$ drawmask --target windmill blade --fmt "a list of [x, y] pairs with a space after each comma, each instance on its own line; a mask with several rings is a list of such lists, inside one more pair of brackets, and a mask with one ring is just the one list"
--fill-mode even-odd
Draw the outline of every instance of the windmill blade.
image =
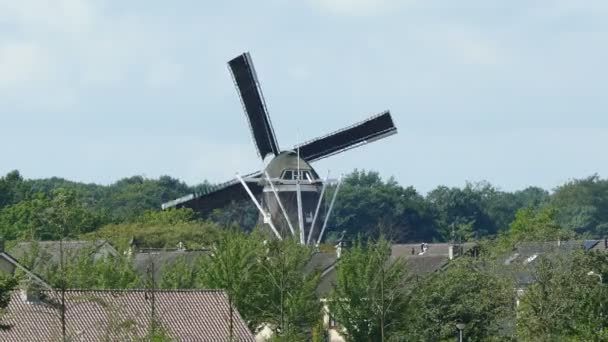
[[[193, 193], [169, 202], [164, 203], [161, 207], [163, 210], [171, 208], [190, 208], [197, 212], [208, 213], [214, 209], [223, 207], [231, 202], [248, 199], [248, 195], [239, 180], [236, 178], [227, 182], [217, 185], [202, 193]], [[243, 177], [254, 194], [256, 195], [262, 192], [263, 186], [259, 183], [262, 172], [256, 172]]]
[[270, 152], [277, 156], [279, 152], [278, 145], [261, 90], [253, 64], [250, 56], [247, 52], [227, 62], [228, 64], [238, 91], [246, 114], [249, 122], [251, 131], [258, 149], [258, 153], [263, 160]]
[[309, 162], [315, 161], [362, 145], [397, 133], [397, 128], [395, 127], [389, 111], [385, 111], [370, 118], [346, 128], [337, 131], [323, 137], [318, 138], [296, 146], [293, 148], [299, 151], [300, 157]]

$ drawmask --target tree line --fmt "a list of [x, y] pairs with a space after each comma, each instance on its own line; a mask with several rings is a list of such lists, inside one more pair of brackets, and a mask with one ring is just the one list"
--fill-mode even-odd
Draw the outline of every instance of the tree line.
[[[393, 178], [383, 179], [377, 172], [356, 170], [344, 178], [328, 228], [327, 239], [332, 242], [344, 231], [350, 236], [378, 237], [381, 233], [397, 242], [420, 241], [449, 241], [455, 238], [466, 241], [498, 236], [506, 231], [520, 209], [552, 209], [558, 223], [568, 231], [584, 237], [600, 238], [608, 235], [608, 180], [595, 175], [582, 179], [572, 180], [549, 191], [535, 186], [513, 192], [503, 191], [487, 182], [469, 183], [462, 187], [439, 186], [426, 194], [422, 194], [412, 187], [399, 185]], [[159, 227], [167, 222], [158, 222], [161, 203], [210, 187], [208, 181], [193, 187], [167, 176], [152, 180], [137, 175], [106, 186], [73, 182], [58, 178], [32, 180], [24, 179], [17, 170], [0, 178], [0, 234], [6, 240], [25, 239], [53, 240], [57, 238], [48, 224], [49, 217], [62, 210], [71, 220], [79, 222], [66, 234], [71, 237], [105, 231], [128, 230], [134, 232], [145, 228], [146, 224], [157, 227], [157, 231], [163, 230]], [[238, 226], [249, 232], [256, 226], [258, 214], [254, 206], [247, 201], [233, 203], [204, 217], [192, 212], [179, 222], [205, 222], [203, 226], [222, 227]], [[335, 188], [329, 187], [327, 193], [330, 197]], [[169, 243], [176, 242], [165, 235]]]

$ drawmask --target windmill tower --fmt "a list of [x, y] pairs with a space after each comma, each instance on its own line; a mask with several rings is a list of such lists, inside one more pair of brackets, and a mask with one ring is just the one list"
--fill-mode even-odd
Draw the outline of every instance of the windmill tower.
[[244, 53], [227, 62], [243, 106], [259, 156], [263, 161], [268, 155], [272, 155], [272, 159], [264, 169], [242, 176], [237, 174], [236, 178], [216, 186], [204, 193], [194, 193], [163, 204], [162, 208], [189, 208], [204, 213], [223, 206], [233, 201], [249, 198], [253, 201], [260, 212], [260, 223], [268, 226], [279, 239], [294, 235], [302, 244], [320, 243], [340, 185], [339, 180], [327, 213], [321, 218], [320, 208], [329, 179], [321, 179], [310, 163], [389, 136], [398, 132], [389, 111], [382, 112], [363, 121], [321, 137], [305, 142], [287, 150], [280, 150], [266, 106], [255, 70], [249, 53]]

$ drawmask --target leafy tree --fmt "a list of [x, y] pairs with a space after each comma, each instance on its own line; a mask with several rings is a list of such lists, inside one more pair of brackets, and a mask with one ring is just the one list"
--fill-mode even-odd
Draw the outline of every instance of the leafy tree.
[[259, 314], [265, 298], [261, 295], [262, 278], [259, 260], [262, 252], [262, 244], [260, 240], [249, 236], [242, 232], [234, 231], [225, 231], [220, 233], [218, 241], [213, 245], [210, 257], [203, 262], [199, 274], [199, 281], [202, 286], [208, 288], [225, 290], [228, 296], [231, 308], [235, 306], [244, 319], [248, 322], [251, 329], [257, 328], [264, 320]]
[[412, 293], [403, 316], [402, 339], [409, 341], [447, 341], [455, 337], [457, 332], [456, 323], [464, 323], [466, 327], [466, 341], [507, 340], [508, 336], [497, 337], [501, 327], [512, 314], [515, 295], [514, 286], [511, 279], [505, 277], [490, 260], [462, 257], [451, 262], [447, 269], [428, 278], [417, 284]]
[[[389, 236], [396, 241], [417, 240], [432, 240], [436, 235], [430, 211], [422, 196], [412, 187], [403, 188], [392, 178], [386, 181], [382, 180], [377, 172], [355, 171], [344, 178], [330, 221], [328, 233], [345, 231], [351, 236], [361, 235], [373, 237], [378, 237], [379, 233]], [[333, 193], [334, 187], [327, 190], [328, 199]], [[382, 226], [382, 233], [377, 229]]]
[[181, 241], [187, 249], [196, 249], [210, 246], [218, 241], [221, 229], [215, 224], [208, 222], [195, 220], [197, 221], [190, 221], [167, 223], [155, 223], [151, 221], [148, 223], [130, 223], [110, 224], [105, 226], [94, 232], [83, 235], [87, 239], [107, 239], [120, 249], [127, 249], [129, 243], [133, 239], [137, 240], [141, 246], [156, 248], [176, 248]]
[[390, 260], [391, 246], [389, 242], [382, 237], [376, 242], [369, 241], [365, 245], [360, 239], [350, 248], [343, 253], [336, 267], [337, 279], [329, 304], [329, 310], [336, 319], [345, 329], [344, 333], [350, 341], [382, 341], [386, 340], [400, 329], [401, 315], [407, 303], [406, 288], [406, 267], [404, 259]]
[[500, 237], [499, 242], [502, 250], [508, 250], [515, 247], [517, 243], [527, 241], [549, 241], [566, 240], [573, 237], [572, 232], [564, 229], [559, 225], [556, 219], [557, 211], [551, 207], [545, 207], [537, 209], [529, 208], [521, 209], [517, 212], [516, 217], [510, 226], [510, 230]]
[[51, 201], [46, 195], [39, 193], [26, 201], [22, 201], [7, 207], [0, 211], [0, 229], [3, 237], [10, 240], [19, 238], [23, 239], [34, 238], [49, 238], [54, 235], [50, 233], [47, 226], [46, 211], [51, 205]]
[[433, 210], [436, 224], [444, 240], [448, 240], [452, 238], [452, 227], [457, 226], [471, 224], [472, 226], [473, 235], [478, 238], [487, 235], [495, 233], [498, 229], [495, 223], [484, 209], [483, 196], [483, 191], [496, 191], [492, 189], [479, 190], [474, 184], [467, 184], [463, 189], [440, 186], [430, 192], [426, 198]]
[[137, 220], [138, 223], [147, 224], [161, 224], [172, 225], [192, 221], [195, 219], [196, 214], [192, 209], [188, 208], [181, 208], [179, 209], [155, 210], [146, 210]]
[[529, 270], [533, 279], [533, 284], [525, 288], [524, 293], [520, 300], [517, 319], [517, 329], [518, 337], [524, 341], [603, 341], [608, 340], [608, 309], [608, 291], [605, 284], [600, 282], [597, 277], [592, 276], [598, 274], [604, 276], [608, 275], [608, 254], [585, 254], [580, 252], [573, 255], [540, 255], [535, 262], [536, 266]]
[[0, 274], [0, 320], [1, 322], [1, 317], [3, 310], [9, 305], [11, 297], [11, 292], [17, 283], [16, 278], [11, 275], [4, 274]]
[[75, 237], [82, 233], [94, 230], [101, 225], [103, 219], [85, 208], [77, 199], [74, 192], [62, 189], [58, 189], [53, 192], [52, 197], [48, 197], [40, 192], [31, 198], [5, 208], [0, 213], [0, 223], [3, 235], [9, 239], [19, 238], [24, 239], [37, 239], [48, 240], [57, 239], [61, 236], [70, 237]]
[[50, 262], [42, 263], [34, 270], [40, 274], [48, 281], [50, 285], [56, 288], [61, 288], [63, 280], [65, 283], [65, 288], [90, 289], [123, 289], [136, 288], [140, 286], [141, 282], [134, 268], [130, 258], [122, 255], [112, 256], [111, 255], [95, 260], [91, 249], [84, 249], [75, 255], [66, 254], [64, 258], [63, 273], [60, 269], [60, 265]]
[[255, 205], [248, 200], [244, 201], [234, 201], [222, 208], [218, 208], [212, 211], [208, 217], [209, 220], [223, 227], [238, 227], [243, 230], [249, 232], [253, 230], [258, 222], [259, 213]]
[[608, 180], [601, 179], [597, 174], [584, 179], [574, 180], [561, 186], [556, 189], [551, 199], [551, 203], [558, 211], [556, 218], [560, 224], [566, 228], [579, 234], [586, 233], [590, 236], [595, 237], [604, 237], [608, 235]]
[[165, 265], [160, 284], [160, 288], [171, 289], [192, 289], [197, 287], [197, 283], [200, 276], [199, 272], [201, 268], [200, 264], [205, 260], [196, 260], [192, 263], [188, 263], [184, 256], [176, 261], [168, 265]]
[[10, 171], [6, 176], [0, 178], [0, 210], [6, 206], [12, 205], [20, 201], [24, 196], [24, 192], [25, 188], [23, 183], [24, 181], [18, 170]]
[[300, 245], [295, 239], [286, 239], [281, 241], [273, 240], [266, 244], [266, 250], [261, 261], [262, 275], [265, 280], [262, 284], [262, 297], [265, 303], [261, 307], [261, 315], [273, 330], [277, 339], [281, 341], [307, 341], [311, 340], [314, 328], [321, 319], [321, 304], [315, 292], [320, 282], [320, 274], [316, 272], [309, 272], [306, 268], [312, 254], [311, 248]]

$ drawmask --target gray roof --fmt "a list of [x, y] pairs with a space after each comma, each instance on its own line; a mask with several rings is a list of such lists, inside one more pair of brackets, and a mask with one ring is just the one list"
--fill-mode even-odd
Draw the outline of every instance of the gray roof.
[[[417, 278], [436, 271], [448, 264], [449, 260], [449, 243], [435, 243], [427, 244], [427, 249], [423, 254], [420, 243], [414, 244], [393, 244], [391, 250], [391, 261], [402, 257], [406, 262], [408, 273], [408, 278]], [[335, 261], [335, 254], [329, 267], [325, 267], [317, 292], [320, 297], [326, 296], [330, 293], [336, 280]], [[332, 255], [325, 255], [320, 253], [319, 257], [323, 257], [327, 260], [323, 262], [316, 260], [316, 264], [329, 264], [331, 260]], [[477, 244], [474, 243], [465, 243], [461, 245], [465, 253]], [[411, 253], [413, 248], [414, 254]]]
[[537, 264], [538, 257], [544, 256], [552, 259], [557, 258], [561, 255], [568, 255], [577, 251], [608, 251], [604, 246], [604, 240], [570, 240], [566, 241], [542, 241], [522, 242], [517, 244], [514, 249], [502, 257], [502, 262], [506, 267], [503, 272], [512, 271], [519, 286], [525, 286], [534, 283], [534, 274]]
[[1, 271], [9, 272], [10, 274], [14, 274], [17, 269], [21, 270], [24, 273], [28, 280], [38, 285], [48, 289], [52, 289], [50, 285], [39, 276], [20, 263], [13, 257], [9, 253], [5, 252], [0, 252], [0, 267]]
[[310, 165], [310, 164], [303, 159], [299, 158], [296, 152], [292, 151], [284, 151], [272, 159], [268, 165], [266, 166], [265, 171], [269, 174], [270, 178], [279, 178], [283, 170], [287, 169], [296, 170], [298, 169], [307, 171], [312, 172], [315, 179], [319, 177]]
[[154, 264], [154, 279], [157, 284], [162, 280], [162, 275], [166, 268], [169, 267], [176, 262], [183, 260], [191, 266], [199, 258], [210, 254], [209, 250], [145, 250], [134, 253], [133, 262], [135, 270], [142, 279], [146, 279], [148, 273], [151, 268], [152, 264]]
[[[38, 241], [34, 242], [20, 242], [10, 251], [13, 256], [20, 261], [24, 262], [32, 252], [34, 245], [37, 245], [39, 249], [38, 257], [34, 261], [34, 265], [44, 261], [45, 262], [58, 263], [60, 259], [60, 241]], [[105, 255], [117, 255], [118, 253], [114, 247], [106, 240], [101, 239], [93, 241], [67, 240], [61, 241], [64, 255], [67, 257], [72, 257], [88, 249], [90, 249], [92, 253], [97, 253], [99, 252]]]
[[[66, 334], [71, 341], [130, 341], [145, 337], [149, 332], [152, 319], [152, 294], [145, 290], [67, 290], [66, 295]], [[163, 290], [154, 292], [154, 318], [161, 328], [173, 339], [180, 341], [230, 341], [230, 311], [226, 294], [219, 290]], [[14, 291], [2, 322], [5, 329], [0, 329], [0, 341], [61, 341], [60, 297], [58, 292], [42, 291], [38, 300], [30, 298], [28, 302], [22, 292]], [[235, 308], [233, 312], [233, 336], [235, 341], [254, 341], [254, 337]]]
[[586, 240], [584, 244], [586, 250], [602, 252], [607, 252], [608, 254], [608, 238], [600, 240]]
[[313, 271], [317, 271], [324, 272], [336, 262], [337, 258], [335, 251], [333, 252], [320, 252], [314, 253], [306, 266], [305, 271], [309, 272]]

